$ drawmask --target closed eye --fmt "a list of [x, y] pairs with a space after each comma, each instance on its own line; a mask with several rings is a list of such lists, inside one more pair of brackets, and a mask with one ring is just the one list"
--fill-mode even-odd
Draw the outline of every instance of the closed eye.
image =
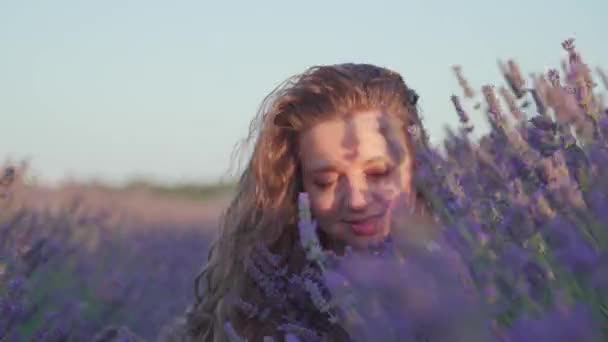
[[333, 177], [331, 178], [329, 178], [315, 179], [313, 182], [315, 186], [321, 189], [326, 189], [333, 185], [336, 181], [337, 180]]
[[386, 168], [374, 170], [367, 172], [367, 176], [374, 179], [378, 179], [386, 177], [390, 175], [393, 170], [393, 168], [390, 168], [388, 167]]

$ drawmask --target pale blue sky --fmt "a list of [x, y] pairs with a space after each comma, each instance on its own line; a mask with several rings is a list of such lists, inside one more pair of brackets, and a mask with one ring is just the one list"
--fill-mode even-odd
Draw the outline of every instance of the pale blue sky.
[[[247, 127], [263, 97], [284, 79], [312, 65], [345, 62], [367, 62], [390, 67], [402, 73], [409, 84], [419, 92], [426, 125], [435, 141], [441, 136], [443, 123], [457, 123], [448, 96], [460, 91], [449, 67], [459, 62], [473, 86], [501, 82], [496, 59], [515, 57], [527, 73], [558, 66], [564, 54], [559, 42], [572, 35], [588, 64], [608, 66], [605, 22], [608, 14], [608, 0], [500, 1], [440, 1], [436, 0], [366, 1], [236, 1], [71, 0], [38, 1], [0, 0], [0, 113], [2, 128], [0, 135], [0, 157], [31, 157], [35, 171], [46, 179], [55, 180], [70, 175], [82, 178], [96, 177], [117, 182], [140, 173], [168, 181], [218, 179], [226, 170], [233, 145], [246, 134]], [[483, 120], [479, 114], [474, 116], [476, 122]]]

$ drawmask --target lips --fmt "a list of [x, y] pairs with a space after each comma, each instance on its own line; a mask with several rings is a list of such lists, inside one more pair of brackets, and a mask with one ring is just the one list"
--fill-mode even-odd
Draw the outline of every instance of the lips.
[[373, 216], [361, 219], [353, 220], [346, 220], [344, 221], [351, 229], [355, 235], [362, 236], [369, 236], [374, 235], [378, 232], [379, 226], [379, 222], [382, 215]]

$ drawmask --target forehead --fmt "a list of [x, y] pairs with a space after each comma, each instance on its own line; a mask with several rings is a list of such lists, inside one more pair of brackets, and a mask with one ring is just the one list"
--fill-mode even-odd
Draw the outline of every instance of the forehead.
[[[378, 111], [364, 111], [322, 122], [315, 125], [303, 132], [300, 137], [300, 145], [301, 161], [305, 169], [309, 170], [316, 167], [339, 164], [347, 167], [373, 159], [384, 157], [396, 161], [405, 149], [405, 138], [397, 119]], [[402, 152], [396, 153], [396, 148]]]

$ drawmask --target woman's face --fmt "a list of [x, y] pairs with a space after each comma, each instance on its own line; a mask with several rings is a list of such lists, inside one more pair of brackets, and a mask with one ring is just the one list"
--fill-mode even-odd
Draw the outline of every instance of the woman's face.
[[347, 116], [320, 123], [303, 132], [299, 138], [304, 189], [309, 194], [312, 212], [320, 227], [330, 239], [330, 248], [340, 251], [346, 244], [355, 248], [362, 248], [384, 240], [390, 231], [391, 219], [397, 208], [404, 209], [413, 197], [412, 186], [412, 157], [407, 149], [403, 130], [397, 119], [378, 111], [373, 110], [354, 113]]

